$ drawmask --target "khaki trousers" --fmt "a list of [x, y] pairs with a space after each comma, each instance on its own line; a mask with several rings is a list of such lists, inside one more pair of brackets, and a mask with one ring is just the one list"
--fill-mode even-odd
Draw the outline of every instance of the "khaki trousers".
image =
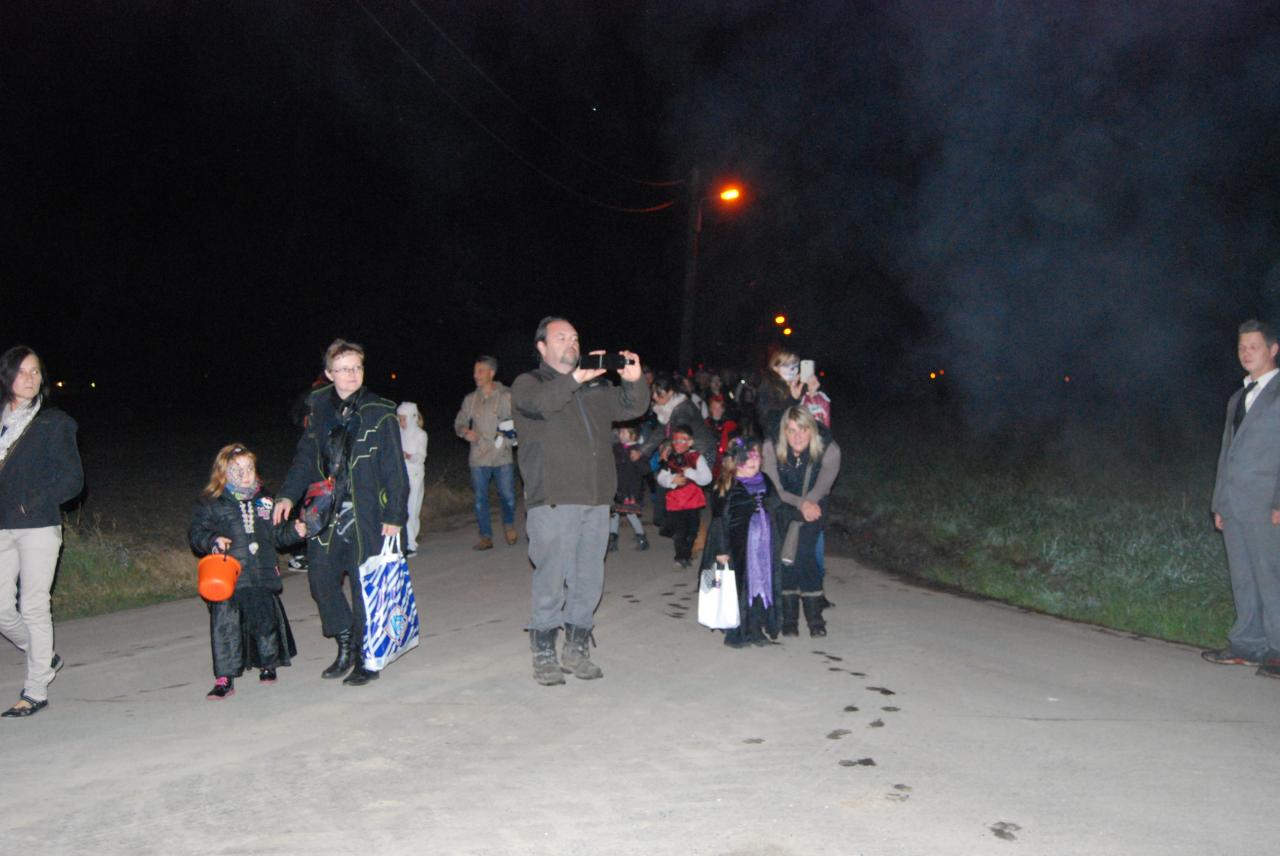
[[0, 633], [27, 654], [27, 674], [23, 694], [36, 701], [47, 700], [47, 687], [56, 674], [52, 666], [54, 651], [50, 593], [62, 543], [61, 525], [37, 528], [0, 530]]

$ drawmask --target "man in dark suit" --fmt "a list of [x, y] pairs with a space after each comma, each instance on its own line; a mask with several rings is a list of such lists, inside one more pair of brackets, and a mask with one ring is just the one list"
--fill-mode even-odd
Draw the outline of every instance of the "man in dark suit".
[[1239, 327], [1238, 357], [1247, 374], [1243, 388], [1234, 393], [1228, 404], [1212, 504], [1215, 525], [1224, 535], [1237, 619], [1229, 632], [1227, 648], [1202, 652], [1207, 661], [1222, 664], [1256, 666], [1260, 676], [1280, 678], [1280, 382], [1276, 382], [1279, 345], [1270, 325], [1251, 319]]

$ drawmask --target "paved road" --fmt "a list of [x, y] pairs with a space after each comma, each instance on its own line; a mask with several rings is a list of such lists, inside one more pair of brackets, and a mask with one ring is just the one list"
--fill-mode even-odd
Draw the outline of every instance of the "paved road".
[[[909, 586], [844, 559], [830, 559], [831, 636], [733, 651], [693, 621], [693, 579], [672, 571], [665, 539], [646, 554], [624, 549], [610, 558], [597, 635], [605, 679], [545, 689], [532, 682], [525, 633], [528, 569], [520, 547], [472, 554], [470, 532], [431, 534], [412, 566], [429, 633], [423, 644], [366, 688], [349, 688], [317, 677], [332, 655], [300, 574], [288, 577], [286, 600], [302, 652], [274, 687], [242, 679], [234, 699], [211, 704], [206, 611], [197, 599], [58, 625], [58, 647], [69, 663], [52, 687], [50, 708], [29, 720], [0, 720], [0, 838], [4, 852], [127, 854], [723, 854], [765, 856], [804, 854], [1251, 854], [1268, 851], [1280, 836], [1274, 794], [1280, 793], [1280, 763], [1271, 742], [1280, 727], [1280, 682], [1255, 678], [1249, 669], [1210, 666], [1185, 647], [1138, 639]], [[21, 686], [20, 658], [8, 648], [0, 653], [0, 698], [15, 698]]]

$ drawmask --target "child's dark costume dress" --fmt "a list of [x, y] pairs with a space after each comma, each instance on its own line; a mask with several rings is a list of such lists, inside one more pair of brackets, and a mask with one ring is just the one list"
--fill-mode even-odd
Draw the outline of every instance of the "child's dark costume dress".
[[[713, 568], [716, 555], [730, 555], [730, 568], [735, 571], [739, 597], [739, 611], [743, 619], [738, 627], [725, 632], [725, 644], [734, 647], [750, 644], [767, 644], [766, 636], [776, 639], [780, 626], [779, 606], [781, 598], [780, 554], [782, 542], [776, 520], [776, 511], [781, 503], [774, 485], [766, 476], [760, 474], [745, 482], [737, 478], [723, 497], [714, 489], [711, 494], [712, 517], [701, 562], [701, 568]], [[752, 556], [751, 526], [754, 518], [758, 531], [757, 552]]]
[[228, 491], [212, 500], [202, 498], [196, 505], [189, 531], [189, 543], [200, 556], [214, 552], [214, 540], [220, 536], [232, 539], [228, 553], [240, 562], [241, 570], [232, 597], [225, 601], [209, 603], [214, 677], [239, 678], [247, 668], [270, 669], [289, 665], [297, 650], [279, 594], [283, 588], [277, 561], [277, 548], [283, 548], [302, 540], [294, 531], [292, 521], [282, 521], [279, 526], [272, 526], [273, 497], [260, 490], [250, 498], [241, 501]]

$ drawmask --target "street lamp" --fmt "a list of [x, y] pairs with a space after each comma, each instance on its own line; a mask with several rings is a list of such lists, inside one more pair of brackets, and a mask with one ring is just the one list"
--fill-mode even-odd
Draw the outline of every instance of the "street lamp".
[[[696, 275], [699, 238], [702, 226], [702, 205], [713, 196], [703, 194], [697, 167], [691, 171], [689, 183], [690, 195], [688, 230], [681, 329], [678, 360], [678, 368], [684, 370], [692, 366], [692, 358], [696, 293]], [[731, 185], [723, 188], [716, 194], [716, 198], [725, 203], [735, 203], [741, 199], [741, 188]]]

